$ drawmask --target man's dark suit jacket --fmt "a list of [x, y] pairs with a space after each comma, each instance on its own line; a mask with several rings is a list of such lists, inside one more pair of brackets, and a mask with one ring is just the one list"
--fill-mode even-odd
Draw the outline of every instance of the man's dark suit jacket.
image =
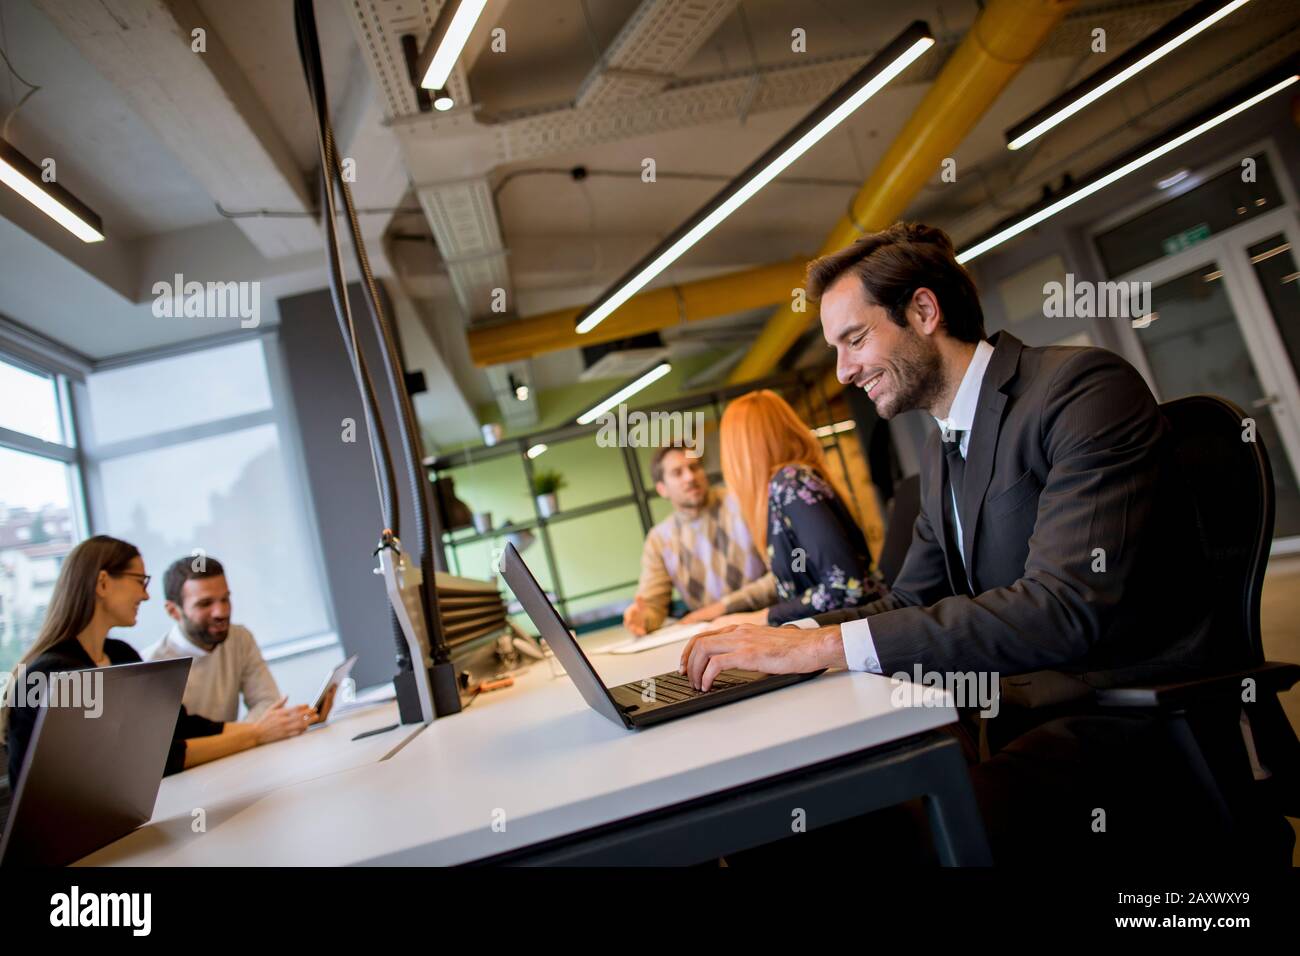
[[1198, 589], [1215, 586], [1185, 564], [1192, 553], [1189, 515], [1168, 487], [1164, 466], [1170, 428], [1140, 374], [1122, 358], [1104, 349], [1067, 347], [1030, 348], [1007, 332], [990, 337], [995, 348], [981, 386], [967, 451], [960, 509], [965, 560], [973, 586], [973, 596], [949, 576], [945, 552], [944, 498], [948, 495], [940, 434], [931, 435], [921, 466], [921, 508], [905, 560], [889, 596], [860, 607], [817, 616], [823, 626], [869, 616], [872, 637], [884, 673], [911, 672], [918, 661], [926, 672], [993, 671], [1003, 676], [1051, 668], [1071, 671], [1096, 684], [1174, 674], [1209, 663], [1208, 639], [1195, 608]]

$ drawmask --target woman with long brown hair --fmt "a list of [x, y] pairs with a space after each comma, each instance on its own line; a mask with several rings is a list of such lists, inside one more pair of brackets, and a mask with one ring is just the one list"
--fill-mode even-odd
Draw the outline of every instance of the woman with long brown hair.
[[[134, 626], [139, 604], [148, 599], [149, 579], [139, 550], [127, 542], [101, 534], [79, 543], [65, 558], [40, 632], [12, 672], [15, 681], [37, 672], [45, 674], [141, 662], [141, 657], [129, 643], [107, 637], [111, 628]], [[182, 705], [164, 773], [170, 773], [303, 731], [313, 715], [309, 707], [275, 707], [256, 723], [221, 723], [188, 713]], [[0, 738], [7, 736], [10, 786], [15, 788], [40, 707], [35, 701], [14, 706], [8, 693], [0, 705]]]
[[721, 452], [723, 476], [728, 490], [734, 494], [760, 554], [764, 554], [777, 581], [779, 602], [763, 611], [731, 616], [719, 623], [753, 622], [776, 625], [875, 599], [884, 586], [871, 574], [872, 557], [861, 530], [845, 504], [844, 495], [829, 471], [818, 439], [787, 402], [769, 389], [746, 394], [729, 404], [721, 420]]

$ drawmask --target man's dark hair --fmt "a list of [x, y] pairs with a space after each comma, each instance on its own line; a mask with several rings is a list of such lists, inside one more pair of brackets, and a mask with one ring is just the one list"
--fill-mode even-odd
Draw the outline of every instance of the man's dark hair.
[[651, 473], [653, 480], [656, 484], [663, 481], [663, 463], [666, 456], [671, 452], [677, 451], [685, 453], [690, 450], [684, 442], [679, 441], [656, 448], [651, 458]]
[[[164, 576], [164, 593], [165, 599], [177, 605], [182, 605], [182, 591], [184, 583], [190, 580], [210, 578], [224, 575], [224, 568], [218, 560], [210, 556], [200, 557], [185, 557], [177, 559], [167, 569]], [[194, 570], [197, 563], [202, 570]]]
[[897, 325], [907, 327], [906, 308], [918, 288], [928, 288], [935, 294], [947, 333], [960, 341], [974, 343], [985, 338], [982, 309], [974, 282], [965, 268], [957, 262], [952, 241], [942, 229], [917, 223], [899, 222], [882, 231], [866, 235], [841, 251], [814, 260], [808, 266], [805, 286], [809, 296], [816, 301], [838, 279], [847, 273], [857, 275], [869, 304], [882, 306]]

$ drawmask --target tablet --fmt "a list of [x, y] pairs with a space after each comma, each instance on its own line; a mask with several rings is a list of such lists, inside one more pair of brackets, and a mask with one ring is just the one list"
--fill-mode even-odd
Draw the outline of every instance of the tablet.
[[332, 669], [321, 688], [312, 708], [319, 713], [325, 702], [325, 697], [331, 686], [337, 686], [347, 679], [358, 657], [354, 654]]

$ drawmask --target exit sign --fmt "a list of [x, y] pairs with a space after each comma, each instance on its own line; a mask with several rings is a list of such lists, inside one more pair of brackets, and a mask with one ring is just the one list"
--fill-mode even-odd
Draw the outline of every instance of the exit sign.
[[1173, 255], [1209, 238], [1211, 234], [1211, 229], [1207, 223], [1202, 223], [1162, 240], [1162, 247], [1165, 255]]

